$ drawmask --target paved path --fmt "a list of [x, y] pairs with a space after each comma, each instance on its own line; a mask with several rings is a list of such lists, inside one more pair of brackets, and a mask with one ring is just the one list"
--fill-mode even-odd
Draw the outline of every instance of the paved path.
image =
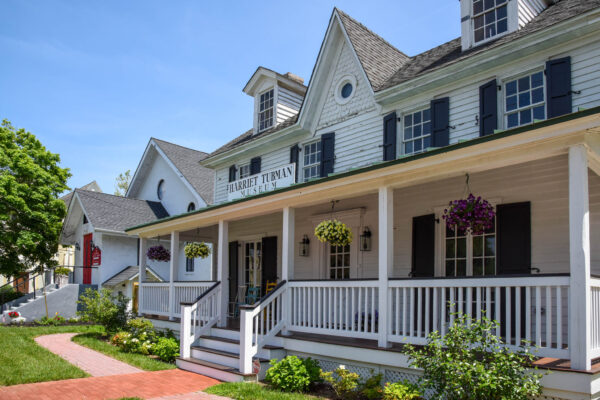
[[0, 387], [0, 400], [81, 400], [101, 400], [118, 399], [122, 397], [138, 397], [146, 399], [193, 400], [211, 400], [222, 399], [222, 397], [197, 392], [219, 383], [217, 380], [197, 374], [177, 369], [169, 370], [128, 374], [74, 379]]
[[95, 377], [136, 373], [144, 372], [142, 370], [93, 350], [75, 343], [70, 340], [77, 333], [62, 333], [36, 337], [35, 340], [38, 344], [63, 358], [69, 362]]

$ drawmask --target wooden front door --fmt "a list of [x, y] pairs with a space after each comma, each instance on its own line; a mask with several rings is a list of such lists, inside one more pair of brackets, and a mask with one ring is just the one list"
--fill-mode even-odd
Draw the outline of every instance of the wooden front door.
[[16, 292], [18, 292], [22, 294], [26, 294], [29, 293], [29, 274], [27, 273], [23, 273], [17, 278], [13, 281], [13, 286]]
[[84, 235], [83, 243], [83, 284], [91, 284], [92, 282], [91, 254], [92, 233]]

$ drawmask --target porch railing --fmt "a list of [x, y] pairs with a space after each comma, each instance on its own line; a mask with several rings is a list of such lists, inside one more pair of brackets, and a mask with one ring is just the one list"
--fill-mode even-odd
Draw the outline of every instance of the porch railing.
[[510, 347], [517, 347], [525, 341], [538, 348], [538, 355], [562, 358], [568, 357], [568, 294], [570, 281], [568, 275], [552, 275], [554, 276], [498, 277], [449, 279], [412, 279], [390, 280], [388, 287], [388, 308], [390, 312], [388, 331], [388, 341], [417, 344], [424, 344], [429, 333], [436, 330], [443, 336], [454, 321], [456, 312], [464, 313], [478, 319], [484, 316], [500, 323], [496, 332]]
[[148, 314], [164, 316], [169, 316], [169, 282], [145, 282], [140, 285], [140, 299], [138, 307], [140, 312], [144, 314]]
[[590, 302], [591, 326], [591, 359], [600, 357], [600, 277], [592, 277], [591, 281]]
[[256, 303], [252, 305], [248, 305], [240, 306], [240, 372], [247, 374], [252, 373], [252, 359], [266, 342], [281, 331], [284, 326], [283, 310], [285, 306], [285, 293], [288, 289], [286, 281], [282, 281], [275, 288]]
[[289, 281], [292, 305], [288, 329], [293, 331], [355, 337], [360, 338], [376, 339], [378, 334], [378, 312], [377, 308], [379, 292], [378, 280], [337, 281], [327, 280], [323, 281]]
[[179, 317], [181, 316], [181, 303], [185, 303], [194, 301], [216, 283], [213, 281], [193, 281], [188, 282], [174, 282], [174, 299], [172, 307], [172, 312], [174, 316]]
[[214, 283], [196, 299], [190, 302], [182, 302], [180, 306], [181, 312], [180, 341], [180, 351], [183, 358], [189, 358], [191, 350], [190, 348], [193, 342], [209, 330], [218, 321], [221, 314], [220, 306], [221, 286], [221, 282]]

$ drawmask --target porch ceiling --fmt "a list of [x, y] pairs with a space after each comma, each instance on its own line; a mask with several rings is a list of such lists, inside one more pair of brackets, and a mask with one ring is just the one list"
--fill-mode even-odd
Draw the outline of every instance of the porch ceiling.
[[[235, 220], [272, 213], [287, 207], [307, 207], [333, 199], [344, 199], [377, 192], [380, 187], [387, 186], [397, 189], [477, 172], [485, 171], [567, 153], [569, 147], [581, 143], [586, 144], [590, 152], [600, 150], [600, 116], [600, 107], [523, 127], [459, 143], [417, 155], [375, 165], [361, 169], [333, 175], [327, 178], [295, 185], [265, 194], [203, 209], [191, 214], [176, 216], [128, 229], [127, 233], [148, 237], [166, 234], [174, 230], [182, 231], [215, 225], [220, 220]], [[600, 172], [600, 155], [597, 160]]]

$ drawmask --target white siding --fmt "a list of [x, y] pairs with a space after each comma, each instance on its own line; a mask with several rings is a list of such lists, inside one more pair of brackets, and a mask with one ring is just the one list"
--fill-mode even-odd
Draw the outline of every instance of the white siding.
[[519, 27], [522, 27], [530, 21], [542, 11], [546, 8], [545, 4], [540, 0], [518, 0], [518, 19]]
[[99, 269], [100, 275], [100, 283], [104, 282], [118, 273], [127, 267], [137, 265], [137, 238], [133, 237], [113, 236], [102, 234], [102, 263]]
[[581, 91], [581, 94], [573, 93], [573, 111], [577, 111], [579, 107], [590, 108], [600, 105], [600, 66], [598, 62], [600, 55], [600, 42], [596, 41], [595, 43], [576, 49], [569, 53], [572, 58], [572, 91]]
[[301, 106], [303, 100], [302, 96], [283, 87], [278, 86], [277, 101], [277, 122], [278, 124], [297, 114]]

